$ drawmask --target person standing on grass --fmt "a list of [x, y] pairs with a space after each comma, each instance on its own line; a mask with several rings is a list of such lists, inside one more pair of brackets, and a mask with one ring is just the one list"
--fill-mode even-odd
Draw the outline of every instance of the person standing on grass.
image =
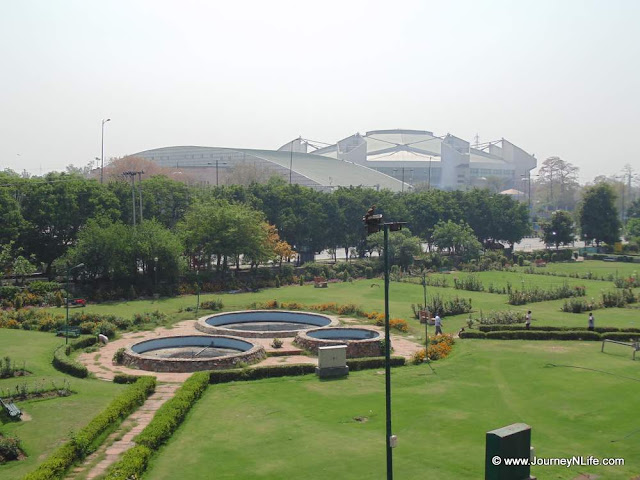
[[594, 317], [592, 312], [589, 312], [588, 326], [588, 330], [591, 331], [593, 331], [595, 326], [595, 322]]
[[442, 335], [442, 321], [441, 317], [437, 314], [436, 313], [435, 320], [435, 334], [438, 335]]
[[531, 313], [533, 313], [529, 310], [525, 316], [525, 329], [528, 330], [530, 329], [531, 319]]

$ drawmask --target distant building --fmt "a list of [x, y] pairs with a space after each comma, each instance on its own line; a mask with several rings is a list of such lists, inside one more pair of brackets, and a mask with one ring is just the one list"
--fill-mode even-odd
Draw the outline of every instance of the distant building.
[[374, 169], [413, 185], [421, 183], [436, 188], [448, 190], [485, 186], [490, 178], [497, 178], [505, 188], [512, 188], [522, 183], [522, 178], [528, 176], [530, 171], [538, 166], [536, 158], [505, 139], [476, 145], [451, 135], [437, 136], [428, 131], [397, 129], [369, 131], [364, 135], [357, 133], [329, 146], [316, 149], [311, 153], [348, 161]]
[[408, 190], [415, 184], [447, 190], [500, 185], [498, 191], [523, 185], [523, 181], [537, 165], [536, 158], [505, 139], [474, 145], [452, 135], [437, 136], [428, 131], [396, 129], [370, 131], [363, 135], [357, 133], [328, 146], [319, 146], [313, 141], [297, 138], [275, 150], [189, 146], [166, 147], [143, 151], [132, 156], [146, 158], [161, 166], [197, 174], [202, 183], [217, 184], [221, 176], [240, 166], [260, 168], [294, 183], [328, 191], [337, 187], [361, 186], [398, 191]]

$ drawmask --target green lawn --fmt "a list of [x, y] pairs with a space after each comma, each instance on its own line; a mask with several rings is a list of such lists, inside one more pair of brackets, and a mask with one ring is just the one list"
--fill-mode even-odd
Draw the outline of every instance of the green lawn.
[[588, 260], [583, 262], [559, 263], [549, 263], [544, 267], [537, 269], [541, 271], [546, 271], [566, 273], [577, 273], [584, 274], [590, 272], [599, 276], [604, 276], [617, 273], [620, 276], [629, 276], [635, 273], [640, 273], [640, 264], [636, 263], [616, 262], [607, 262], [596, 260]]
[[[311, 285], [282, 287], [278, 289], [269, 289], [254, 293], [228, 294], [201, 294], [201, 301], [219, 299], [223, 301], [226, 311], [244, 309], [249, 303], [276, 299], [280, 301], [294, 301], [306, 304], [333, 302], [340, 304], [355, 303], [368, 311], [384, 309], [384, 281], [378, 278], [370, 280], [359, 280], [352, 283], [331, 283], [328, 289], [317, 289]], [[440, 294], [445, 299], [456, 295], [471, 299], [474, 310], [471, 316], [477, 318], [481, 310], [485, 313], [495, 310], [510, 309], [520, 311], [533, 310], [533, 325], [587, 326], [587, 315], [560, 312], [563, 300], [533, 303], [520, 306], [508, 306], [506, 295], [453, 289], [453, 277], [463, 278], [467, 273], [457, 272], [450, 274], [433, 274], [448, 279], [449, 288], [428, 287], [428, 295]], [[514, 289], [534, 287], [550, 288], [564, 284], [586, 286], [587, 299], [599, 299], [602, 291], [615, 289], [613, 282], [578, 279], [510, 272], [493, 271], [476, 273], [487, 290], [490, 283], [499, 288], [510, 283]], [[193, 294], [174, 298], [93, 304], [86, 307], [86, 311], [130, 317], [134, 314], [158, 310], [168, 315], [168, 324], [195, 318], [195, 311], [185, 311], [190, 307], [195, 308], [196, 298]], [[413, 320], [411, 304], [422, 303], [423, 291], [420, 285], [392, 282], [390, 289], [390, 312], [392, 317], [403, 318], [410, 321], [410, 333], [420, 340], [424, 332], [417, 321]], [[580, 263], [567, 263], [549, 264], [548, 269], [567, 273], [592, 271], [604, 275], [618, 271], [620, 275], [631, 275], [639, 265], [596, 261], [588, 261]], [[640, 327], [640, 318], [635, 310], [623, 309], [604, 309], [596, 312], [596, 326]], [[456, 333], [465, 324], [470, 315], [464, 314], [444, 319], [444, 332]], [[60, 314], [63, 309], [50, 309]], [[201, 311], [200, 315], [205, 315], [211, 311]]]
[[[629, 350], [599, 353], [599, 344], [584, 342], [511, 342], [460, 340], [449, 358], [435, 363], [435, 376], [426, 365], [393, 369], [393, 431], [399, 438], [399, 446], [394, 451], [394, 465], [397, 478], [436, 478], [440, 480], [483, 477], [485, 431], [516, 422], [525, 422], [532, 426], [532, 442], [539, 457], [569, 457], [576, 455], [626, 458], [625, 467], [536, 467], [532, 473], [542, 479], [571, 479], [584, 472], [615, 480], [640, 475], [640, 459], [637, 454], [640, 425], [637, 415], [637, 400], [640, 393], [640, 362], [631, 362]], [[303, 478], [308, 479], [383, 479], [385, 470], [384, 425], [384, 376], [375, 371], [354, 372], [345, 380], [322, 382], [312, 376], [210, 386], [182, 426], [152, 464], [147, 478], [157, 480], [178, 478], [263, 479]], [[596, 369], [600, 371], [548, 366], [552, 363]], [[354, 417], [366, 417], [366, 423], [355, 421]]]
[[7, 435], [17, 435], [22, 441], [22, 445], [28, 456], [26, 460], [0, 465], [0, 479], [18, 479], [33, 469], [62, 443], [68, 439], [70, 431], [77, 431], [84, 426], [108, 404], [125, 386], [92, 379], [78, 379], [64, 374], [54, 369], [51, 364], [54, 349], [65, 340], [50, 333], [33, 332], [18, 330], [0, 329], [0, 357], [8, 356], [22, 367], [22, 361], [33, 374], [25, 377], [0, 380], [0, 389], [11, 389], [17, 384], [26, 383], [31, 385], [37, 382], [49, 387], [52, 381], [61, 386], [65, 379], [69, 381], [71, 389], [78, 392], [68, 397], [15, 402], [29, 416], [30, 420], [0, 424], [0, 433]]

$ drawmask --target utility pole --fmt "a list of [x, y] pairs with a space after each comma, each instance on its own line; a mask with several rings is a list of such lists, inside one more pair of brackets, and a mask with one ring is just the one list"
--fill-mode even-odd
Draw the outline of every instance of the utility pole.
[[[133, 217], [132, 216], [133, 223], [134, 228], [136, 224], [136, 209], [135, 186], [135, 176], [144, 173], [143, 171], [126, 171], [122, 173], [122, 175], [131, 179], [132, 193], [132, 211]], [[142, 198], [140, 195], [140, 206], [141, 222], [142, 220]]]
[[101, 185], [103, 183], [104, 175], [104, 129], [105, 123], [111, 121], [110, 117], [109, 119], [103, 119], [101, 123], [101, 164], [100, 181]]
[[140, 222], [142, 225], [143, 219], [143, 205], [142, 192], [141, 175], [144, 174], [144, 171], [135, 172], [138, 174], [139, 184], [139, 193], [140, 213]]

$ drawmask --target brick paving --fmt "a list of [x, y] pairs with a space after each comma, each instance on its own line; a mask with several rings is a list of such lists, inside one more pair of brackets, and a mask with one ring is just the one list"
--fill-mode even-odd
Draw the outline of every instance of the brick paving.
[[[151, 372], [112, 364], [112, 357], [118, 349], [140, 341], [168, 336], [185, 335], [203, 335], [195, 327], [196, 320], [188, 320], [174, 324], [171, 328], [160, 327], [152, 331], [124, 333], [120, 339], [101, 347], [98, 352], [80, 354], [78, 360], [86, 366], [90, 372], [100, 379], [111, 381], [116, 373], [126, 373], [136, 375], [154, 375], [159, 382], [176, 382], [181, 383], [189, 377], [190, 373]], [[292, 351], [293, 355], [269, 357], [255, 365], [260, 366], [303, 363], [312, 364], [317, 364], [317, 358], [300, 355], [300, 349], [293, 344], [294, 338], [282, 338], [283, 345], [281, 349], [274, 349], [271, 345], [272, 339], [267, 338], [247, 339], [254, 343], [263, 345], [267, 353], [276, 351], [279, 353], [288, 350]], [[404, 337], [392, 334], [393, 355], [409, 358], [422, 347], [409, 337]], [[347, 318], [340, 318], [341, 323], [355, 326], [359, 324], [357, 319]], [[384, 332], [384, 327], [362, 324], [362, 326]], [[100, 356], [95, 360], [96, 355]]]
[[[100, 447], [93, 453], [87, 457], [83, 463], [77, 467], [67, 476], [65, 480], [74, 480], [81, 477], [90, 480], [105, 474], [109, 467], [120, 459], [121, 455], [135, 445], [134, 438], [149, 424], [155, 413], [167, 400], [173, 397], [180, 384], [176, 383], [158, 384], [154, 393], [148, 397], [144, 404], [127, 418], [114, 432], [110, 434]], [[96, 465], [95, 462], [99, 457], [104, 457]]]

